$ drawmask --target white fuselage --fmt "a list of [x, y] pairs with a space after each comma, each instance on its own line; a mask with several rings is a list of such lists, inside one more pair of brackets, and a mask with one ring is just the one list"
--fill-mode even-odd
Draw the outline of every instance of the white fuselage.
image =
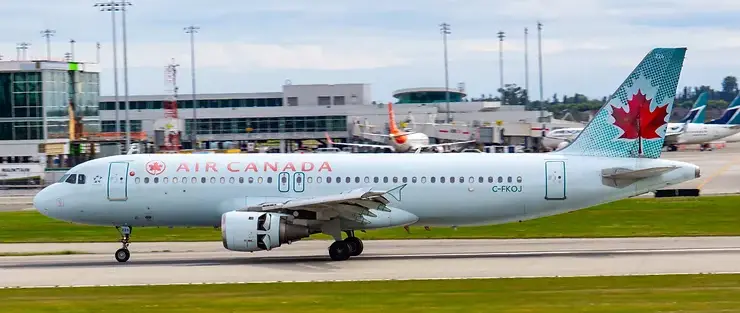
[[584, 128], [562, 128], [560, 129], [554, 130], [547, 133], [545, 137], [541, 140], [544, 147], [551, 150], [555, 150], [559, 148], [562, 143], [567, 143], [573, 140]]
[[390, 138], [390, 142], [396, 152], [407, 152], [414, 151], [420, 147], [428, 146], [430, 141], [428, 136], [423, 133], [412, 133], [404, 136], [406, 140], [400, 143], [394, 138]]
[[[42, 190], [34, 199], [34, 205], [42, 214], [62, 220], [93, 225], [165, 226], [218, 226], [223, 213], [243, 208], [247, 205], [269, 201], [337, 195], [360, 187], [371, 187], [375, 190], [388, 190], [405, 185], [389, 206], [403, 210], [417, 217], [416, 225], [482, 225], [524, 220], [571, 211], [641, 194], [698, 177], [698, 167], [687, 163], [658, 159], [607, 158], [545, 154], [505, 154], [461, 153], [455, 154], [239, 154], [183, 155], [173, 154], [112, 156], [86, 162], [71, 169], [67, 174], [85, 174], [86, 184], [56, 183]], [[677, 166], [674, 170], [638, 181], [626, 187], [611, 187], [601, 179], [602, 169], [609, 168], [641, 169], [657, 166]], [[164, 163], [163, 170], [155, 175], [148, 173], [145, 165], [151, 161]]]
[[[674, 144], [703, 144], [718, 140], [740, 132], [740, 128], [736, 129], [736, 126], [723, 124], [710, 124], [688, 123], [684, 132], [678, 135], [677, 140]], [[680, 123], [669, 123], [667, 130], [676, 129], [679, 127], [683, 127], [684, 124]]]
[[735, 134], [721, 139], [721, 141], [724, 141], [729, 143], [740, 142], [740, 132]]

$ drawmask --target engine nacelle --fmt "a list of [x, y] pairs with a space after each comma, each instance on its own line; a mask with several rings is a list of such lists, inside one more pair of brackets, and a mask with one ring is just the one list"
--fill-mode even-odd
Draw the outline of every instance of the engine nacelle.
[[283, 244], [302, 239], [310, 235], [309, 229], [305, 226], [292, 224], [288, 222], [288, 215], [276, 213], [250, 212], [231, 211], [223, 214], [221, 221], [222, 242], [226, 249], [236, 251], [245, 251], [250, 252], [264, 250], [270, 250]]

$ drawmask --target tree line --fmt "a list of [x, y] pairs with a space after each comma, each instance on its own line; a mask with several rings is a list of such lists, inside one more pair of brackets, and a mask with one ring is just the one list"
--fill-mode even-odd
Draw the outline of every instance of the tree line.
[[[578, 93], [571, 95], [560, 95], [556, 93], [542, 103], [538, 100], [531, 100], [527, 101], [527, 90], [515, 84], [506, 84], [503, 89], [498, 90], [499, 94], [495, 96], [491, 94], [487, 95], [483, 94], [478, 97], [471, 97], [469, 101], [501, 101], [503, 96], [502, 105], [524, 105], [527, 110], [538, 110], [541, 108], [553, 113], [557, 119], [558, 118], [568, 113], [573, 114], [577, 112], [581, 112], [599, 109], [607, 101], [607, 97], [597, 98], [590, 98], [582, 94]], [[716, 90], [709, 86], [704, 85], [700, 86], [686, 86], [678, 90], [674, 103], [676, 107], [688, 109], [692, 107], [700, 94], [708, 91], [709, 99], [707, 104], [708, 110], [724, 110], [729, 104], [738, 94], [738, 79], [734, 76], [726, 76], [722, 81], [720, 90]]]

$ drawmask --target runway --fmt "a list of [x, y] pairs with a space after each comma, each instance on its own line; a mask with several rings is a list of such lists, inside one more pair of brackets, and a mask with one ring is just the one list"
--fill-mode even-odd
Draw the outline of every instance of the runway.
[[[132, 256], [129, 262], [121, 264], [114, 260], [112, 254], [119, 246], [115, 243], [83, 244], [0, 244], [0, 252], [17, 251], [56, 251], [66, 249], [105, 254], [22, 257], [0, 257], [0, 287], [82, 286], [208, 283], [256, 283], [260, 282], [431, 279], [557, 276], [626, 275], [698, 273], [740, 273], [740, 237], [698, 237], [691, 238], [542, 239], [512, 240], [434, 240], [366, 241], [363, 255], [343, 262], [331, 262], [327, 255], [328, 241], [309, 241], [299, 242], [270, 251], [243, 253], [225, 251], [219, 242], [191, 243], [132, 243]], [[166, 250], [171, 252], [150, 252]]]

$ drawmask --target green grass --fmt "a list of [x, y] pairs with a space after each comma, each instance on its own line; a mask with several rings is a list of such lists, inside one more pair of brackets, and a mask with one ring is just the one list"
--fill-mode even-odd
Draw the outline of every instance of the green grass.
[[[401, 227], [357, 233], [362, 239], [479, 238], [534, 238], [581, 237], [636, 237], [659, 236], [729, 236], [740, 235], [740, 196], [708, 196], [693, 198], [633, 198], [570, 213], [517, 223], [481, 227], [437, 228], [427, 231], [420, 227], [412, 227], [410, 235]], [[117, 241], [119, 236], [115, 228], [86, 226], [53, 220], [34, 211], [0, 212], [0, 242], [72, 242]], [[135, 228], [132, 241], [220, 241], [220, 232], [212, 228]], [[329, 239], [326, 235], [318, 235], [311, 238]]]
[[551, 278], [415, 281], [316, 283], [285, 283], [263, 284], [77, 288], [37, 289], [12, 289], [0, 290], [2, 313], [53, 312], [77, 313], [82, 312], [177, 312], [181, 313], [198, 312], [321, 313], [347, 312], [358, 313], [396, 312], [413, 313], [446, 312], [542, 312], [563, 313], [586, 312], [683, 312], [740, 312], [740, 275], [672, 275], [666, 276]]

